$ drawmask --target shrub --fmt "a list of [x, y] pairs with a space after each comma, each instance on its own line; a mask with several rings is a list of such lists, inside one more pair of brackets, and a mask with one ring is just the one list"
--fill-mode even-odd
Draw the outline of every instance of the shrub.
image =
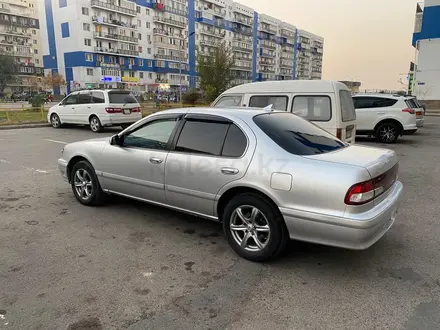
[[182, 99], [185, 104], [187, 104], [194, 105], [200, 98], [200, 94], [195, 89], [191, 89], [191, 90], [184, 94], [183, 93]]

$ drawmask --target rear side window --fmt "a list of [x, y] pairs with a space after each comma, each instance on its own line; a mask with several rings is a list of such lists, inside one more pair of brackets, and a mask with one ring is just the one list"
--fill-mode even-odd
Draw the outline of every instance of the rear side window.
[[398, 100], [397, 99], [393, 99], [376, 97], [357, 97], [353, 98], [356, 110], [357, 109], [377, 108], [382, 107], [390, 107], [396, 104]]
[[117, 104], [128, 104], [137, 103], [137, 101], [135, 97], [129, 93], [119, 92], [109, 92], [109, 99], [110, 103]]
[[78, 99], [77, 104], [87, 104], [91, 103], [91, 93], [89, 92], [82, 92], [81, 94], [80, 92]]
[[258, 96], [252, 96], [250, 99], [249, 103], [249, 107], [263, 108], [268, 106], [272, 104], [272, 109], [277, 110], [285, 111], [287, 110], [288, 98], [287, 96], [266, 96], [260, 95]]
[[221, 97], [217, 103], [216, 102], [215, 107], [237, 107], [241, 106], [242, 95], [231, 95], [229, 96], [225, 96]]
[[341, 90], [340, 93], [341, 106], [342, 120], [343, 122], [352, 121], [356, 120], [356, 114], [353, 101], [351, 94], [347, 91]]
[[92, 102], [95, 103], [105, 103], [104, 93], [102, 92], [93, 92], [91, 93], [92, 97]]
[[283, 149], [292, 154], [303, 156], [321, 154], [337, 150], [346, 146], [345, 144], [330, 134], [311, 123], [303, 119], [289, 113], [268, 113], [255, 116], [253, 120], [260, 129], [270, 138]]
[[224, 144], [221, 155], [227, 157], [239, 157], [243, 155], [246, 149], [247, 145], [247, 141], [246, 137], [242, 131], [235, 125], [231, 124], [229, 127]]
[[175, 150], [177, 151], [202, 154], [220, 156], [222, 148], [230, 123], [204, 121], [188, 120], [185, 123], [177, 143]]
[[330, 97], [326, 96], [315, 96], [295, 96], [293, 100], [292, 108], [292, 112], [297, 115], [307, 119], [311, 121], [328, 121], [332, 118], [331, 107], [331, 101]]

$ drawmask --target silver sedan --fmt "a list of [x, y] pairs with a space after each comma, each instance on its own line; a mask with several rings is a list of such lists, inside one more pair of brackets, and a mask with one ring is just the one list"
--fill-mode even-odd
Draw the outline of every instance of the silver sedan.
[[227, 240], [236, 253], [249, 260], [262, 261], [277, 256], [285, 247], [289, 239], [299, 240], [351, 249], [366, 249], [380, 239], [392, 225], [396, 217], [399, 200], [403, 186], [397, 179], [398, 161], [395, 153], [389, 150], [346, 144], [309, 122], [291, 113], [249, 109], [196, 108], [164, 111], [148, 116], [113, 137], [90, 140], [68, 144], [58, 162], [61, 174], [71, 185], [74, 195], [81, 204], [96, 205], [103, 203], [109, 194], [123, 196], [222, 222]]

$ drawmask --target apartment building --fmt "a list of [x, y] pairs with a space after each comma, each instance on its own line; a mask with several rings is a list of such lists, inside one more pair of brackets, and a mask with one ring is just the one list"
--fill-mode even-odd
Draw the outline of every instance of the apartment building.
[[415, 62], [410, 69], [410, 86], [409, 90], [421, 100], [424, 102], [429, 110], [436, 110], [440, 109], [440, 63], [439, 59], [440, 55], [440, 0], [425, 0], [424, 3], [420, 3], [416, 5], [414, 33], [412, 43], [416, 50], [416, 57]]
[[[257, 13], [251, 8], [229, 0], [41, 0], [41, 4], [40, 21], [41, 28], [47, 32], [43, 39], [45, 47], [44, 66], [48, 72], [57, 72], [65, 76], [68, 83], [67, 92], [75, 88], [96, 87], [127, 88], [136, 91], [144, 91], [156, 88], [165, 88], [177, 91], [180, 85], [184, 89], [197, 86], [196, 53], [211, 54], [222, 42], [231, 48], [234, 56], [234, 84], [268, 80], [297, 79], [321, 79], [323, 39], [270, 16]], [[299, 58], [304, 53], [309, 54], [308, 70], [299, 71]], [[309, 43], [307, 51], [299, 47], [300, 30]]]
[[39, 15], [36, 0], [0, 0], [0, 49], [1, 53], [13, 56], [18, 64], [17, 73], [19, 77], [18, 81], [8, 86], [6, 92], [20, 92], [33, 90], [37, 88], [36, 81], [31, 77], [43, 75], [43, 66], [40, 34]]

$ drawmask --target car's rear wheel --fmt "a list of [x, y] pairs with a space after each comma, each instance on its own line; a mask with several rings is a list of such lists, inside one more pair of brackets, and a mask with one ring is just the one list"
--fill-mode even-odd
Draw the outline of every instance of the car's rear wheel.
[[400, 134], [400, 129], [395, 123], [389, 122], [381, 124], [377, 127], [376, 132], [376, 138], [379, 142], [384, 143], [395, 143], [397, 140]]
[[84, 160], [76, 163], [73, 167], [71, 173], [71, 186], [74, 194], [77, 200], [81, 203], [85, 205], [92, 206], [100, 205], [105, 202], [106, 195], [103, 191], [99, 183], [98, 179], [92, 166], [89, 162]]
[[50, 116], [51, 124], [54, 128], [58, 128], [61, 127], [61, 122], [59, 116], [55, 113], [54, 113]]
[[223, 227], [229, 244], [237, 254], [246, 259], [253, 261], [264, 261], [274, 257], [283, 251], [288, 241], [288, 236], [285, 227], [283, 218], [277, 209], [268, 201], [264, 198], [254, 194], [247, 193], [238, 195], [231, 199], [224, 209], [223, 216]]
[[93, 115], [90, 119], [89, 124], [90, 122], [90, 128], [93, 132], [97, 133], [101, 131], [102, 130], [102, 126], [98, 117], [94, 116]]

